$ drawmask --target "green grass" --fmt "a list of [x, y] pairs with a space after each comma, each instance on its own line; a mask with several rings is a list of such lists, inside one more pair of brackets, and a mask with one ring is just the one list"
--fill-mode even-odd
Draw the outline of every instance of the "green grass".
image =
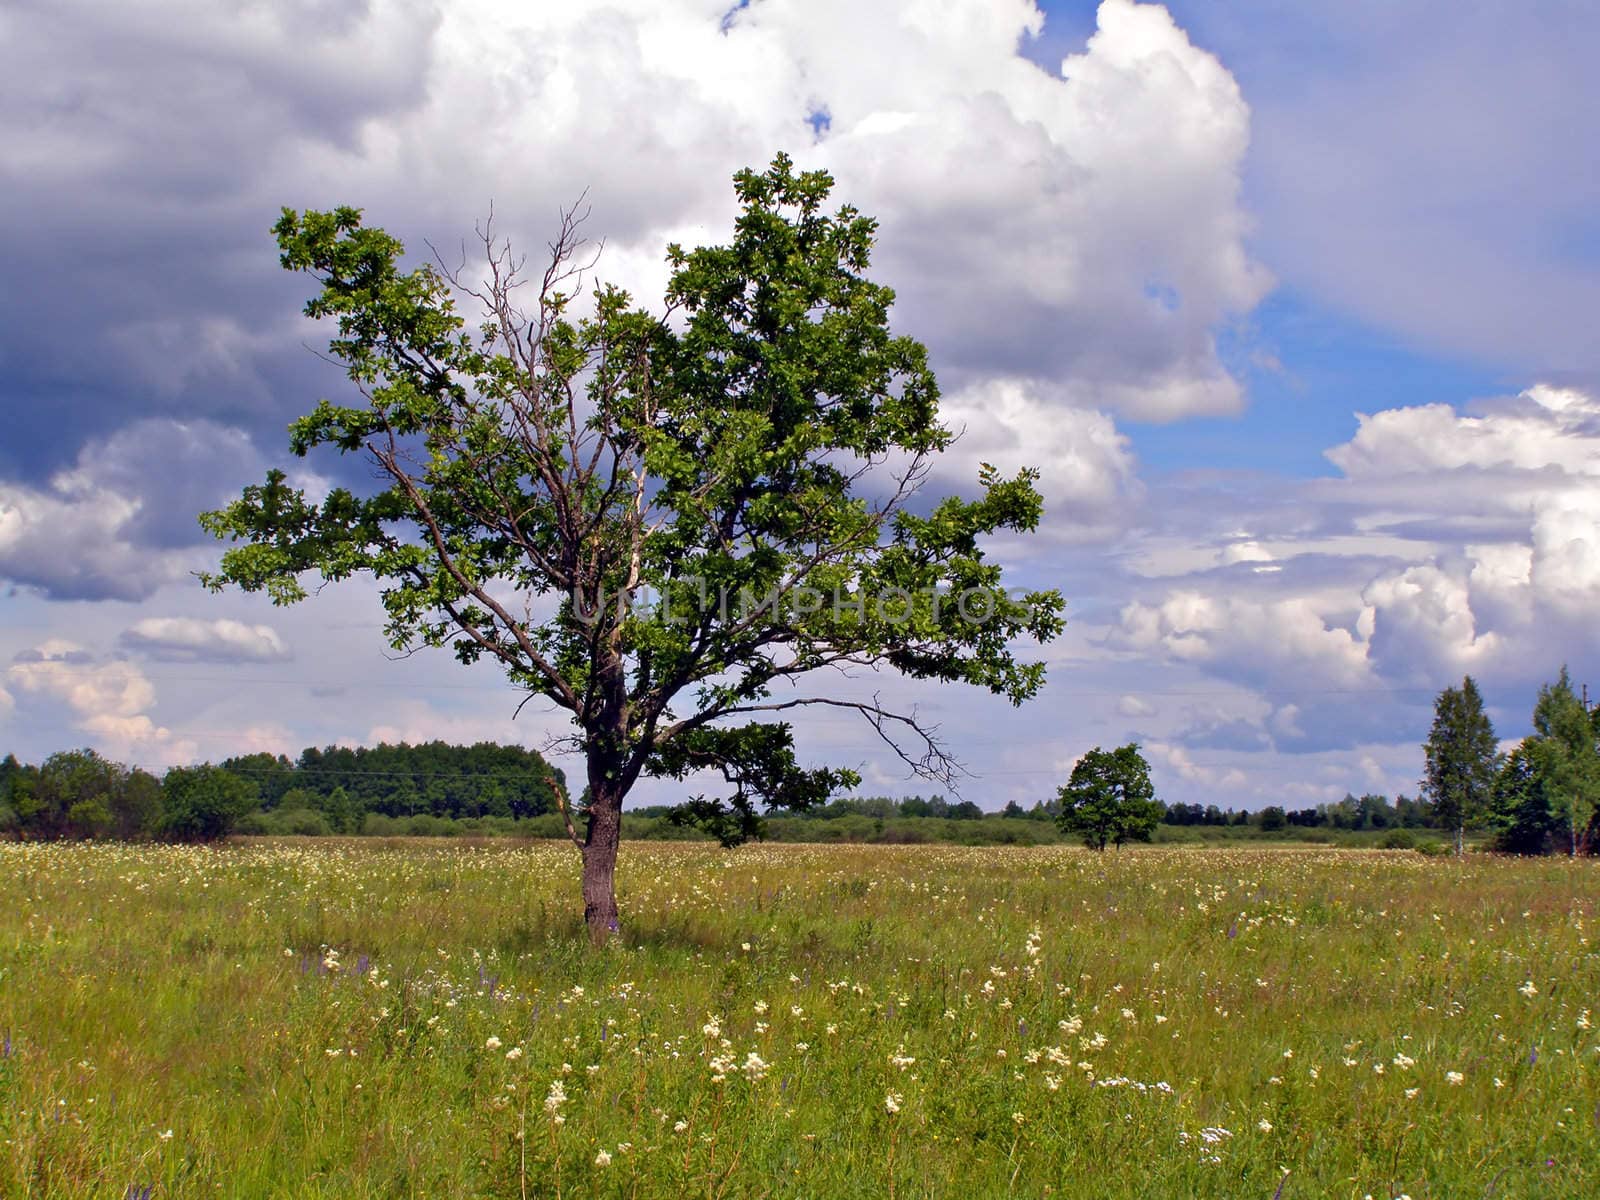
[[[1600, 864], [1335, 850], [1139, 848], [1097, 856], [1069, 847], [624, 845], [619, 884], [627, 922], [623, 945], [592, 953], [575, 916], [577, 862], [570, 845], [386, 842], [368, 839], [197, 848], [0, 844], [0, 1146], [0, 1197], [234, 1196], [361, 1197], [849, 1196], [1594, 1197], [1600, 1186], [1600, 950], [1595, 943]], [[545, 1104], [557, 1080], [567, 1095], [555, 1123]]]

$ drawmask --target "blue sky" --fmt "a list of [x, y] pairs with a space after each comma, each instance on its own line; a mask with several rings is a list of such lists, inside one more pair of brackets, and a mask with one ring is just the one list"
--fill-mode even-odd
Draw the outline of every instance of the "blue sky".
[[[15, 5], [7, 23], [0, 178], [11, 204], [0, 234], [0, 412], [0, 747], [32, 759], [79, 744], [154, 766], [240, 752], [403, 737], [543, 741], [560, 723], [531, 710], [513, 725], [515, 699], [489, 670], [464, 671], [446, 657], [386, 658], [371, 587], [353, 583], [291, 610], [201, 591], [190, 574], [216, 558], [192, 517], [283, 463], [314, 487], [336, 466], [286, 460], [284, 424], [339, 382], [306, 348], [324, 337], [298, 317], [304, 284], [279, 272], [267, 230], [279, 208], [357, 204], [412, 245], [458, 240], [492, 202], [512, 237], [537, 248], [559, 209], [587, 187], [608, 278], [659, 297], [664, 244], [725, 237], [732, 171], [787, 148], [882, 223], [875, 272], [898, 289], [896, 325], [928, 343], [961, 441], [932, 484], [970, 490], [979, 460], [1041, 467], [1048, 515], [1038, 538], [995, 547], [1022, 579], [1061, 586], [1072, 616], [1041, 699], [1019, 712], [964, 690], [871, 681], [940, 718], [985, 807], [1047, 796], [1089, 746], [1139, 739], [1166, 798], [1249, 806], [1312, 803], [1354, 791], [1414, 792], [1433, 694], [1472, 672], [1505, 738], [1521, 735], [1538, 685], [1561, 667], [1600, 682], [1600, 648], [1590, 615], [1600, 578], [1600, 161], [1591, 150], [1600, 20], [1588, 5], [1487, 3], [1449, 13], [1418, 2], [1075, 3], [757, 0], [732, 12], [702, 0], [589, 5], [405, 1], [241, 7], [175, 0], [133, 6], [63, 0]], [[821, 719], [801, 731], [806, 756], [864, 770], [869, 791], [914, 792], [863, 728]]]

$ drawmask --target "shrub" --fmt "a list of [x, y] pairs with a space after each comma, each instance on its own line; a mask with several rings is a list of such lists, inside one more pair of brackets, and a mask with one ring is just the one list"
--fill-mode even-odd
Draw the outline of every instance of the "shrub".
[[282, 835], [305, 836], [326, 836], [332, 834], [332, 828], [325, 814], [315, 809], [303, 808], [293, 808], [274, 812], [270, 818], [274, 833]]

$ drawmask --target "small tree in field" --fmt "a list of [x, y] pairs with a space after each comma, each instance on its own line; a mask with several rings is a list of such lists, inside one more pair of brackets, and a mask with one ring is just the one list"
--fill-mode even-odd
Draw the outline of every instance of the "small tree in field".
[[1448, 687], [1436, 698], [1434, 722], [1425, 746], [1425, 772], [1421, 785], [1422, 798], [1428, 803], [1435, 826], [1454, 831], [1456, 856], [1464, 854], [1464, 826], [1488, 812], [1500, 761], [1495, 735], [1473, 678], [1466, 675], [1460, 688]]
[[1109, 842], [1120, 846], [1128, 840], [1149, 841], [1164, 812], [1164, 806], [1155, 798], [1148, 765], [1134, 743], [1107, 752], [1096, 746], [1076, 763], [1067, 785], [1060, 789], [1061, 810], [1058, 819], [1063, 829], [1079, 834], [1087, 847], [1102, 852]]
[[[568, 834], [582, 851], [585, 918], [597, 942], [619, 927], [613, 878], [624, 801], [639, 778], [720, 774], [725, 793], [692, 798], [679, 811], [730, 844], [759, 831], [759, 807], [804, 810], [858, 780], [853, 772], [800, 766], [789, 726], [774, 715], [811, 704], [855, 711], [922, 777], [949, 783], [955, 763], [918, 716], [798, 684], [823, 669], [888, 667], [913, 677], [971, 683], [1021, 704], [1042, 686], [1043, 667], [1014, 657], [1015, 639], [1047, 640], [1061, 629], [1061, 598], [1053, 590], [1012, 595], [979, 544], [986, 534], [1034, 529], [1042, 510], [1032, 470], [1007, 479], [985, 466], [978, 499], [909, 504], [952, 433], [938, 422], [938, 391], [923, 345], [889, 331], [890, 290], [865, 278], [875, 225], [850, 207], [824, 211], [832, 179], [777, 158], [768, 170], [735, 177], [741, 212], [730, 244], [690, 251], [670, 246], [666, 312], [649, 314], [616, 289], [597, 288], [591, 316], [572, 315], [584, 265], [575, 220], [564, 218], [547, 267], [525, 292], [518, 258], [483, 230], [487, 278], [478, 284], [443, 266], [401, 270], [402, 245], [350, 209], [284, 214], [275, 229], [284, 265], [318, 281], [306, 313], [338, 322], [329, 353], [345, 365], [360, 402], [322, 404], [291, 426], [291, 448], [301, 456], [320, 447], [364, 457], [380, 483], [365, 496], [337, 487], [319, 502], [289, 487], [279, 471], [203, 522], [216, 536], [238, 540], [208, 584], [267, 591], [277, 604], [303, 600], [307, 572], [332, 582], [364, 571], [380, 582], [392, 647], [449, 646], [463, 662], [494, 659], [515, 686], [567, 715], [587, 770], [581, 836], [565, 804]], [[475, 334], [455, 310], [458, 296], [479, 302], [485, 320]]]

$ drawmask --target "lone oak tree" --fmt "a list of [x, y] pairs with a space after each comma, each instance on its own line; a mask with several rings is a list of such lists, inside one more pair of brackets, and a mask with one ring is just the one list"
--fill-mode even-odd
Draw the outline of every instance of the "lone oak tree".
[[[953, 434], [938, 421], [938, 388], [921, 343], [889, 332], [891, 290], [865, 277], [876, 224], [850, 207], [823, 211], [833, 180], [824, 172], [798, 173], [782, 154], [764, 171], [734, 177], [741, 208], [731, 244], [688, 251], [671, 245], [665, 312], [651, 315], [614, 287], [595, 287], [587, 315], [573, 315], [586, 268], [578, 218], [565, 213], [546, 266], [524, 307], [522, 263], [489, 227], [479, 231], [486, 263], [480, 283], [439, 262], [402, 269], [402, 244], [349, 209], [284, 213], [274, 228], [283, 266], [318, 280], [306, 314], [338, 321], [329, 354], [346, 368], [361, 403], [323, 402], [289, 427], [295, 455], [323, 446], [368, 459], [379, 483], [365, 495], [336, 487], [317, 503], [277, 471], [201, 523], [233, 542], [206, 585], [266, 591], [278, 605], [304, 599], [308, 572], [332, 582], [366, 571], [381, 583], [388, 641], [397, 650], [450, 645], [461, 662], [496, 659], [512, 685], [571, 714], [569, 747], [585, 755], [588, 790], [581, 837], [565, 803], [566, 830], [582, 852], [585, 918], [596, 942], [619, 928], [614, 877], [624, 799], [639, 778], [720, 773], [727, 795], [691, 799], [677, 813], [731, 845], [760, 830], [758, 808], [802, 810], [859, 781], [853, 771], [800, 767], [789, 725], [769, 714], [816, 704], [858, 712], [918, 776], [948, 781], [958, 765], [918, 715], [825, 693], [774, 696], [774, 688], [827, 668], [888, 666], [913, 677], [974, 683], [1019, 704], [1042, 686], [1043, 666], [1013, 656], [1014, 639], [1049, 640], [1063, 625], [1057, 592], [1010, 593], [979, 545], [984, 534], [1034, 529], [1043, 509], [1032, 469], [1007, 478], [984, 465], [979, 499], [909, 503]], [[473, 331], [455, 307], [459, 295], [483, 306], [483, 324]]]
[[1164, 812], [1164, 806], [1156, 799], [1148, 765], [1135, 742], [1107, 751], [1095, 746], [1075, 764], [1068, 783], [1059, 790], [1060, 811], [1058, 821], [1063, 829], [1079, 833], [1087, 847], [1102, 852], [1110, 841], [1120, 848], [1128, 840], [1149, 841]]

